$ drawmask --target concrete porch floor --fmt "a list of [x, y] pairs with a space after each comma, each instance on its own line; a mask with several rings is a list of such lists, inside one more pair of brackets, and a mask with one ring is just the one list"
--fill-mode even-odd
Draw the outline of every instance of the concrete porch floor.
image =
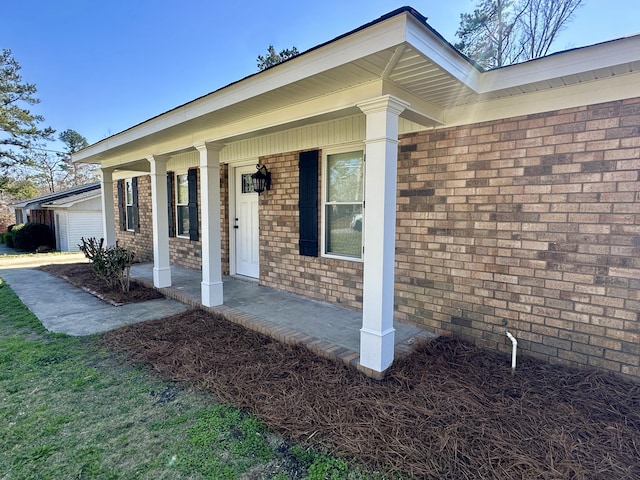
[[[362, 313], [259, 285], [254, 281], [233, 277], [224, 277], [223, 282], [224, 305], [210, 308], [202, 307], [200, 293], [201, 271], [171, 265], [172, 286], [160, 289], [165, 295], [188, 305], [221, 314], [231, 321], [289, 344], [302, 344], [324, 357], [338, 359], [363, 371], [371, 376], [378, 377], [377, 372], [368, 371], [359, 365], [360, 330], [362, 321]], [[395, 359], [410, 353], [417, 340], [435, 338], [432, 334], [416, 327], [395, 322]], [[153, 288], [153, 264], [134, 264], [131, 270], [132, 277]]]

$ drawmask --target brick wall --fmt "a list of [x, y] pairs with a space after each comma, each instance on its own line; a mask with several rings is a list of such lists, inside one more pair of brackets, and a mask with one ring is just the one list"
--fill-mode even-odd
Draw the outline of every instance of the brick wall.
[[139, 210], [140, 232], [123, 231], [119, 229], [119, 224], [118, 220], [119, 216], [118, 207], [117, 182], [114, 181], [113, 188], [115, 213], [116, 238], [118, 245], [135, 252], [135, 261], [140, 262], [153, 262], [153, 238], [152, 225], [151, 202], [151, 185], [149, 176], [140, 176], [138, 179], [138, 198]]
[[[267, 165], [272, 175], [272, 190], [260, 195], [260, 284], [360, 310], [362, 303], [362, 263], [318, 257], [299, 256], [298, 171], [298, 152], [260, 158], [260, 162]], [[318, 175], [321, 169], [320, 163]]]
[[[201, 258], [202, 246], [201, 240], [193, 241], [187, 238], [175, 236], [169, 238], [169, 247], [170, 263], [179, 266], [199, 270], [201, 269], [202, 262]], [[202, 239], [202, 233], [201, 208], [198, 208], [198, 238]], [[175, 213], [176, 205], [176, 201], [175, 190], [169, 193], [171, 199], [172, 207]], [[200, 184], [201, 182], [199, 169], [197, 172], [197, 180], [198, 200], [200, 197]]]
[[396, 317], [441, 333], [451, 332], [487, 348], [509, 351], [511, 346], [504, 333], [507, 329], [517, 336], [522, 351], [554, 363], [590, 365], [640, 378], [640, 181], [640, 99], [630, 100], [409, 135], [401, 138], [398, 169], [396, 284]]
[[229, 167], [226, 163], [220, 166], [220, 178], [221, 212], [221, 253], [222, 271], [223, 275], [229, 275], [230, 269], [229, 218]]
[[[143, 262], [153, 262], [153, 243], [150, 176], [146, 175], [138, 178], [138, 193], [140, 224], [140, 233], [116, 230], [116, 238], [119, 245], [132, 250], [136, 253], [136, 260]], [[185, 238], [171, 237], [169, 241], [170, 259], [171, 263], [188, 268], [201, 269], [201, 241], [191, 241]], [[228, 198], [228, 165], [221, 165], [221, 194], [222, 262], [223, 274], [229, 274], [229, 257]], [[117, 186], [114, 182], [115, 219], [118, 217]], [[200, 179], [198, 170], [198, 195], [200, 195]], [[199, 226], [201, 225], [201, 208], [198, 212]], [[172, 202], [175, 207], [175, 198], [172, 194]], [[199, 227], [199, 234], [201, 239], [202, 232]]]

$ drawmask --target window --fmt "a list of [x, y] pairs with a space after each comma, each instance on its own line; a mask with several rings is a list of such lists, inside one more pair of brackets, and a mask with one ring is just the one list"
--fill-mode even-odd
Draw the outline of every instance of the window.
[[168, 198], [169, 220], [169, 236], [176, 236], [189, 239], [196, 242], [199, 238], [198, 227], [198, 200], [197, 177], [197, 169], [190, 169], [185, 173], [176, 174], [168, 171], [167, 178], [168, 191], [173, 193]]
[[354, 151], [352, 152], [331, 154], [326, 156], [326, 176], [324, 202], [324, 254], [332, 256], [362, 259], [363, 202], [364, 192], [364, 160], [362, 151]]
[[188, 176], [186, 173], [176, 175], [176, 202], [177, 236], [184, 237], [189, 237], [190, 226], [189, 221], [189, 191]]
[[134, 202], [134, 194], [133, 190], [132, 179], [127, 179], [125, 183], [126, 193], [125, 197], [126, 201], [126, 229], [129, 231], [135, 231], [135, 227]]
[[134, 177], [126, 180], [118, 180], [117, 184], [119, 225], [121, 231], [140, 232], [139, 217], [138, 190], [138, 178]]

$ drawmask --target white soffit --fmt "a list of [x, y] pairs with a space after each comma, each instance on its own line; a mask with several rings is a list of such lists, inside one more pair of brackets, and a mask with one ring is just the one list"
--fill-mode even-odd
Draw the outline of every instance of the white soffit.
[[538, 59], [489, 71], [483, 74], [478, 86], [478, 94], [496, 98], [572, 85], [634, 72], [640, 70], [640, 34], [590, 46], [562, 52]]

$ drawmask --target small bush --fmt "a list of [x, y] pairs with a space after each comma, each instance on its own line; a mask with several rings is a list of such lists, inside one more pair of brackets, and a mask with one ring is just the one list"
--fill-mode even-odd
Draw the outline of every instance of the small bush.
[[13, 233], [10, 231], [8, 231], [4, 236], [4, 240], [7, 247], [14, 248]]
[[100, 278], [105, 281], [109, 288], [114, 288], [118, 285], [123, 292], [128, 292], [130, 289], [130, 269], [134, 259], [134, 252], [130, 251], [118, 246], [103, 248], [104, 239], [97, 240], [96, 238], [92, 238], [86, 239], [82, 236], [79, 247], [85, 256], [92, 262], [94, 273]]
[[11, 248], [17, 248], [15, 244], [15, 236], [18, 231], [24, 226], [24, 224], [20, 224], [16, 225], [14, 223], [14, 225], [10, 225], [7, 230], [7, 232], [5, 238], [6, 245]]
[[51, 247], [53, 242], [52, 233], [50, 227], [45, 224], [30, 222], [25, 224], [16, 225], [11, 231], [15, 248], [27, 251], [34, 251], [39, 247], [45, 245]]

